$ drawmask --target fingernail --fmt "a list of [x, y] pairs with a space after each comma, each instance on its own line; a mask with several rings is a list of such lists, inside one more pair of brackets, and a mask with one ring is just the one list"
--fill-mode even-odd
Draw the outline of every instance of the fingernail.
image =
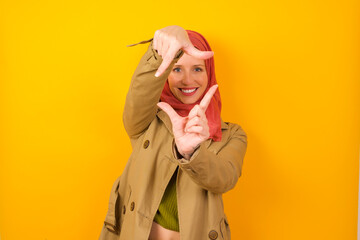
[[157, 77], [161, 74], [158, 72], [157, 72], [155, 73], [155, 77]]

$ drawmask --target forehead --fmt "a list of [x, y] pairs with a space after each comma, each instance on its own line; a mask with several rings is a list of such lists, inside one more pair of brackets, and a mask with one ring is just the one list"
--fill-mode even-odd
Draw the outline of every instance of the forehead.
[[184, 53], [183, 55], [178, 61], [175, 65], [189, 66], [198, 65], [205, 65], [205, 61], [201, 59], [197, 58], [187, 54], [188, 53]]

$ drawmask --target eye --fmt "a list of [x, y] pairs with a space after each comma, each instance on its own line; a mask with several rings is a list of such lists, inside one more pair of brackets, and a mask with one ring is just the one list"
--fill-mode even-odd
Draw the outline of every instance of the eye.
[[182, 70], [178, 67], [172, 69], [174, 70], [172, 71], [176, 72], [180, 72]]
[[197, 67], [193, 70], [196, 72], [202, 72], [204, 70], [202, 68], [198, 67]]

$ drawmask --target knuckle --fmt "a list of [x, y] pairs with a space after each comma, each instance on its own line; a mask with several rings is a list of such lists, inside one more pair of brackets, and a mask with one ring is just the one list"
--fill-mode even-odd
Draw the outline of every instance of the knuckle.
[[184, 41], [186, 42], [182, 42], [184, 43], [182, 44], [184, 48], [188, 48], [190, 46], [190, 42], [188, 41]]
[[158, 30], [155, 32], [155, 36], [157, 39], [161, 39], [162, 35], [162, 34], [161, 30]]
[[197, 103], [194, 107], [194, 111], [195, 111], [197, 115], [200, 109], [200, 105], [198, 104]]
[[163, 38], [167, 40], [171, 39], [171, 34], [170, 36], [168, 32], [162, 32], [162, 34], [161, 34]]

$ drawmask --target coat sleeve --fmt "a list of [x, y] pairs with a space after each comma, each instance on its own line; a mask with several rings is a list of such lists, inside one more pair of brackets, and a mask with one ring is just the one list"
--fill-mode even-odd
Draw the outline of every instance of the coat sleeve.
[[234, 124], [228, 131], [230, 136], [225, 140], [225, 144], [219, 149], [211, 147], [210, 140], [208, 140], [202, 143], [189, 160], [183, 158], [178, 160], [180, 168], [186, 172], [192, 179], [196, 183], [206, 190], [216, 193], [224, 193], [235, 187], [238, 179], [241, 175], [242, 166], [247, 146], [247, 138], [246, 134], [239, 125]]
[[154, 76], [158, 68], [162, 64], [162, 59], [152, 47], [152, 42], [151, 42], [147, 51], [140, 61], [133, 75], [128, 93], [126, 98], [123, 116], [123, 120], [125, 129], [131, 140], [137, 139], [148, 127], [153, 119], [155, 118], [158, 108], [156, 104], [159, 102], [160, 96], [166, 81], [174, 64], [179, 60], [183, 53], [183, 51], [179, 50], [171, 64], [161, 76], [157, 77]]

